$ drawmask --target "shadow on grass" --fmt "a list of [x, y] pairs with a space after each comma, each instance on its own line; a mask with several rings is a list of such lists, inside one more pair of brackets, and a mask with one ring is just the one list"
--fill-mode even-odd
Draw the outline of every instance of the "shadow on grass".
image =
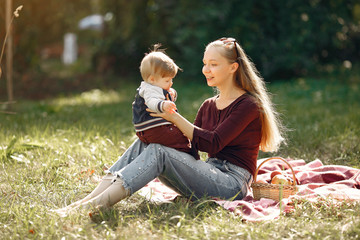
[[127, 225], [129, 221], [134, 220], [142, 222], [151, 221], [153, 227], [159, 229], [164, 226], [176, 226], [181, 221], [192, 221], [195, 219], [205, 217], [210, 214], [209, 212], [220, 206], [212, 200], [205, 198], [193, 201], [189, 201], [188, 199], [182, 197], [170, 203], [155, 203], [144, 200], [137, 202], [137, 204], [131, 203], [134, 200], [125, 200], [120, 203], [122, 206], [116, 206], [106, 209], [102, 209], [96, 212], [90, 213], [91, 221], [97, 224], [96, 227], [105, 223], [108, 226], [114, 230], [120, 225]]

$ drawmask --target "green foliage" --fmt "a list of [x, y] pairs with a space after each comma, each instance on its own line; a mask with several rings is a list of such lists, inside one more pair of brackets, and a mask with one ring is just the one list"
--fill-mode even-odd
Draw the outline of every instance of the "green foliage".
[[[54, 50], [54, 57], [59, 61], [61, 57], [64, 33], [75, 32], [78, 36], [78, 42], [81, 47], [79, 65], [87, 74], [97, 72], [102, 76], [114, 73], [120, 76], [137, 76], [140, 60], [153, 44], [162, 43], [171, 57], [184, 69], [183, 77], [190, 80], [201, 75], [203, 49], [209, 42], [224, 36], [231, 36], [237, 38], [262, 74], [269, 81], [281, 78], [286, 79], [311, 75], [325, 64], [340, 64], [347, 60], [354, 65], [359, 59], [360, 22], [359, 18], [360, 4], [355, 0], [344, 1], [340, 0], [274, 0], [270, 1], [256, 0], [239, 1], [235, 0], [216, 1], [164, 0], [146, 0], [126, 1], [122, 0], [94, 1], [48, 0], [45, 5], [43, 0], [13, 0], [13, 6], [25, 5], [19, 17], [13, 22], [14, 44], [14, 81], [15, 93], [26, 95], [26, 88], [53, 87], [47, 85], [48, 75], [55, 75], [50, 81], [57, 82], [61, 92], [78, 72], [68, 71], [69, 79], [56, 75], [56, 70], [52, 70], [53, 74], [42, 67], [47, 64], [46, 55]], [[111, 12], [114, 18], [107, 22], [103, 32], [80, 31], [77, 27], [79, 20], [88, 15], [99, 13], [104, 15]], [[0, 93], [5, 96], [6, 81], [0, 81]], [[5, 18], [4, 4], [0, 4], [0, 20]], [[5, 32], [4, 24], [0, 28], [0, 37]], [[81, 67], [84, 58], [85, 66]]]
[[99, 50], [115, 56], [123, 65], [113, 67], [126, 72], [138, 65], [143, 55], [152, 44], [160, 42], [167, 48], [169, 55], [173, 57], [185, 71], [186, 76], [198, 75], [201, 64], [201, 58], [205, 45], [211, 41], [224, 36], [236, 37], [265, 77], [281, 78], [293, 76], [302, 76], [316, 69], [319, 64], [346, 60], [355, 61], [359, 58], [359, 47], [357, 43], [360, 36], [359, 23], [354, 6], [360, 6], [354, 1], [343, 2], [339, 0], [325, 1], [310, 0], [306, 1], [287, 0], [271, 1], [237, 1], [233, 0], [221, 1], [171, 1], [155, 0], [149, 1], [144, 0], [128, 2], [124, 1], [103, 1], [103, 11], [114, 9], [115, 19], [109, 26], [110, 30]]

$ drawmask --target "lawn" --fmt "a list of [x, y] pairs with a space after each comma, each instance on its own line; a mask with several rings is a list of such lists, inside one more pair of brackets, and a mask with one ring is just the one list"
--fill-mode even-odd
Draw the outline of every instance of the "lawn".
[[[49, 213], [50, 209], [64, 206], [84, 196], [91, 191], [103, 173], [103, 169], [110, 166], [124, 151], [134, 139], [134, 133], [131, 121], [131, 105], [137, 84], [127, 84], [125, 80], [120, 82], [117, 90], [92, 90], [78, 94], [70, 94], [40, 101], [18, 101], [14, 107], [15, 115], [0, 114], [0, 222], [0, 239], [360, 239], [360, 204], [343, 203], [338, 206], [328, 205], [315, 205], [307, 201], [296, 206], [295, 212], [281, 216], [279, 220], [256, 223], [243, 222], [241, 218], [205, 199], [195, 202], [180, 202], [158, 205], [149, 202], [139, 195], [135, 194], [111, 208], [95, 215], [91, 218], [85, 210], [65, 218]], [[349, 74], [336, 78], [321, 77], [286, 81], [278, 81], [269, 85], [276, 106], [287, 129], [287, 143], [276, 153], [260, 153], [259, 158], [271, 156], [279, 156], [305, 160], [309, 162], [318, 158], [327, 164], [338, 164], [360, 168], [360, 103], [359, 74], [355, 77]], [[195, 118], [196, 111], [204, 99], [213, 95], [214, 91], [201, 80], [185, 84], [179, 80], [173, 85], [178, 91], [179, 98], [177, 104], [179, 110], [190, 122]]]

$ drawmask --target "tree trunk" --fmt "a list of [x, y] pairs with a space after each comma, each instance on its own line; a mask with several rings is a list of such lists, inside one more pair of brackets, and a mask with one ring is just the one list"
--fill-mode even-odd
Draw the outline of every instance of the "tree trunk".
[[13, 49], [12, 28], [11, 24], [12, 12], [12, 0], [6, 0], [6, 15], [5, 28], [6, 30], [9, 25], [9, 31], [6, 46], [6, 73], [7, 85], [8, 101], [10, 108], [13, 101], [13, 78], [12, 80], [13, 74]]

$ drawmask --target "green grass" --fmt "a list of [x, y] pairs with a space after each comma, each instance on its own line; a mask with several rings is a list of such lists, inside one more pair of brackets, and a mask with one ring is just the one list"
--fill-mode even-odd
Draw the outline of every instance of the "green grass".
[[360, 79], [360, 75], [357, 82], [322, 79], [310, 79], [312, 80], [298, 79], [290, 82], [278, 83], [271, 86], [271, 90], [274, 94], [274, 100], [286, 126], [289, 130], [287, 133], [288, 141], [288, 145], [282, 147], [279, 153], [284, 156], [289, 156], [295, 158], [303, 158], [308, 161], [318, 158], [328, 164], [339, 164], [359, 167], [360, 145], [360, 91], [359, 87]]
[[[50, 213], [50, 209], [66, 205], [83, 197], [94, 188], [98, 179], [102, 176], [104, 168], [110, 166], [124, 151], [134, 139], [134, 133], [131, 122], [131, 105], [136, 85], [121, 84], [117, 91], [103, 90], [94, 90], [74, 95], [35, 102], [27, 101], [18, 101], [14, 108], [16, 115], [0, 114], [0, 239], [74, 239], [332, 239], [360, 239], [360, 204], [343, 203], [338, 206], [322, 204], [316, 205], [306, 201], [295, 205], [295, 212], [280, 216], [279, 220], [267, 222], [253, 223], [243, 222], [241, 218], [211, 202], [203, 200], [190, 203], [181, 201], [171, 204], [156, 205], [148, 202], [142, 197], [136, 194], [105, 211], [99, 213], [91, 219], [85, 210], [64, 219]], [[270, 90], [284, 123], [289, 130], [287, 134], [287, 143], [276, 153], [261, 153], [259, 157], [278, 155], [285, 157], [300, 158], [310, 161], [318, 158], [328, 164], [339, 164], [360, 167], [360, 99], [359, 78], [336, 80], [335, 79], [300, 79], [270, 84]], [[195, 118], [196, 111], [204, 99], [213, 95], [213, 90], [205, 86], [205, 82], [195, 82], [185, 84], [178, 81], [174, 87], [178, 90], [179, 98], [177, 104], [180, 112], [191, 121]]]

